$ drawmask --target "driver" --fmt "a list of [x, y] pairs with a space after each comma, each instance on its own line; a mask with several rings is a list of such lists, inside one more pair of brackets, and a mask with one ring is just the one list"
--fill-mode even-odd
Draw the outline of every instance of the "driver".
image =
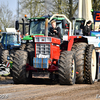
[[56, 37], [56, 38], [60, 38], [61, 40], [61, 31], [60, 27], [58, 27], [56, 26], [56, 22], [57, 21], [53, 20], [51, 22], [52, 28], [51, 26], [49, 36]]

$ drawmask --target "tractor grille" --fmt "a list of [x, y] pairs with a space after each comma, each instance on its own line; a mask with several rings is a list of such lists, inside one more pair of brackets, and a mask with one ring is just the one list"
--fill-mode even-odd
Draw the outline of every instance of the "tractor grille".
[[[36, 44], [36, 54], [39, 58], [40, 55], [46, 56], [47, 54], [50, 58], [50, 44]], [[41, 56], [40, 58], [42, 58]]]

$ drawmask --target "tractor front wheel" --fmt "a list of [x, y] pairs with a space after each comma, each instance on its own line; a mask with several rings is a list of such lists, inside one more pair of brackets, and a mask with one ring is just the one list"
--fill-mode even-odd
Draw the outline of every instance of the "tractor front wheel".
[[59, 66], [58, 70], [59, 74], [58, 72], [59, 76], [59, 83], [62, 84], [72, 85], [75, 84], [76, 72], [76, 63], [74, 53], [73, 51], [65, 51], [61, 53], [59, 61]]
[[14, 83], [18, 84], [21, 83], [27, 83], [30, 76], [30, 71], [26, 71], [26, 66], [27, 62], [28, 54], [26, 51], [18, 50], [15, 52], [15, 56], [13, 60], [12, 73]]
[[87, 43], [75, 43], [72, 48], [72, 52], [73, 50], [75, 52], [76, 64], [76, 72], [78, 72], [76, 75], [76, 83], [81, 84], [79, 83], [84, 83], [85, 82], [84, 73], [84, 68], [85, 64], [84, 66], [85, 60], [85, 53], [87, 45]]

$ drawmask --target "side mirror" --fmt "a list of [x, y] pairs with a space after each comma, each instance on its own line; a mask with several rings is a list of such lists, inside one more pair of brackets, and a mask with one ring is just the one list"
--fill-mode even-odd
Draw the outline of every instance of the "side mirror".
[[72, 17], [71, 20], [75, 20], [75, 17]]
[[19, 23], [18, 19], [15, 23], [15, 29], [18, 30], [19, 28]]
[[62, 27], [63, 29], [67, 29], [69, 27], [69, 23], [64, 19], [63, 21], [62, 19]]
[[69, 29], [69, 23], [66, 23], [65, 25], [65, 29]]
[[65, 24], [67, 23], [65, 19], [63, 20], [62, 21], [62, 28], [66, 29], [64, 28], [66, 28]]

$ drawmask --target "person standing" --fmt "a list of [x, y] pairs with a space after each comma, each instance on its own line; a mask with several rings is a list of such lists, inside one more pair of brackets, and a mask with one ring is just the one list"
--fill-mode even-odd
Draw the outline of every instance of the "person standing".
[[82, 36], [84, 27], [84, 22], [82, 20], [80, 27], [80, 33]]
[[83, 32], [83, 36], [89, 36], [90, 35], [90, 31], [92, 30], [91, 24], [93, 23], [89, 20], [86, 24], [86, 26], [84, 26]]
[[80, 28], [83, 32], [84, 26], [84, 22], [81, 22]]

